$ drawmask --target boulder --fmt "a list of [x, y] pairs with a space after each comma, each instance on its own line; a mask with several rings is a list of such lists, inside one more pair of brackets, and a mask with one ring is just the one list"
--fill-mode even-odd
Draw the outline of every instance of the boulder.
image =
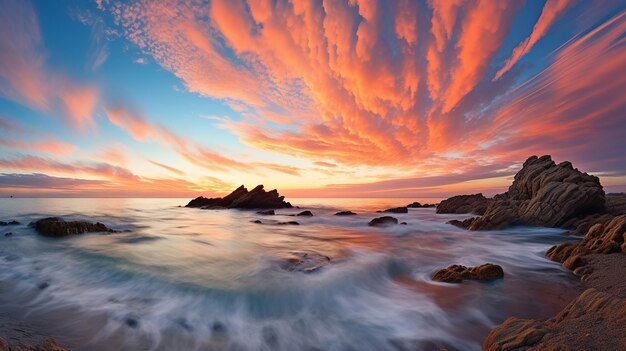
[[580, 295], [560, 312], [556, 317], [545, 321], [522, 319], [511, 317], [491, 331], [483, 343], [483, 350], [488, 351], [556, 350], [578, 351], [595, 350], [626, 350], [626, 299], [593, 289], [588, 289]]
[[0, 221], [0, 226], [18, 225], [21, 224], [18, 221], [12, 220], [8, 222], [2, 221]]
[[258, 211], [257, 214], [264, 215], [275, 215], [275, 211], [273, 210], [266, 210], [264, 211]]
[[422, 204], [418, 202], [414, 202], [412, 203], [407, 205], [406, 207], [409, 208], [421, 208], [422, 206]]
[[279, 263], [280, 267], [285, 270], [290, 271], [297, 271], [307, 273], [311, 273], [317, 271], [331, 262], [331, 259], [327, 256], [323, 255], [313, 252], [292, 252], [289, 257], [282, 259]]
[[337, 216], [347, 216], [356, 215], [358, 214], [351, 211], [341, 211], [334, 214]]
[[281, 222], [275, 223], [278, 225], [300, 225], [299, 222], [295, 221], [287, 221], [285, 222]]
[[459, 228], [468, 229], [471, 225], [478, 217], [474, 217], [464, 220], [451, 220], [446, 223], [449, 224], [459, 227]]
[[307, 210], [301, 212], [297, 214], [295, 215], [297, 216], [313, 216], [313, 213], [311, 211]]
[[432, 280], [442, 282], [455, 283], [459, 283], [465, 280], [489, 281], [503, 278], [504, 274], [503, 270], [501, 266], [489, 263], [487, 263], [482, 265], [468, 268], [468, 267], [460, 265], [453, 265], [439, 270], [432, 276]]
[[478, 194], [454, 196], [440, 202], [436, 209], [436, 213], [448, 213], [461, 214], [470, 213], [480, 215], [484, 214], [491, 200], [486, 198], [482, 193], [478, 193]]
[[406, 207], [396, 207], [394, 208], [390, 208], [379, 212], [392, 213], [408, 213], [408, 208]]
[[206, 198], [201, 196], [190, 201], [185, 207], [203, 208], [208, 209], [223, 208], [255, 209], [253, 208], [265, 209], [290, 208], [293, 206], [288, 202], [284, 202], [284, 196], [280, 196], [276, 190], [265, 191], [263, 185], [259, 185], [250, 191], [249, 191], [242, 185], [231, 193], [223, 198]]
[[19, 346], [15, 346], [11, 347], [4, 339], [0, 337], [0, 351], [67, 351], [66, 349], [58, 345], [58, 343], [53, 339], [48, 339], [36, 345], [28, 346], [21, 345]]
[[396, 218], [389, 216], [384, 216], [382, 217], [378, 217], [371, 220], [368, 224], [370, 226], [382, 226], [393, 225], [398, 224], [398, 220]]
[[34, 223], [35, 230], [40, 234], [44, 236], [55, 237], [60, 237], [70, 235], [81, 234], [89, 232], [117, 232], [111, 229], [110, 229], [100, 222], [93, 223], [85, 221], [66, 221], [61, 218], [55, 217], [51, 217], [47, 218], [41, 219]]

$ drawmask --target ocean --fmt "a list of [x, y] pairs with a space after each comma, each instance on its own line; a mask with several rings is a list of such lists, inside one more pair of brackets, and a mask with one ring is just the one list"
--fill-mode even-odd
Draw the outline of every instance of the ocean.
[[[416, 201], [436, 202], [440, 199], [288, 199], [300, 208], [276, 210], [277, 216], [260, 216], [254, 211], [232, 210], [203, 210], [183, 207], [190, 199], [11, 199], [0, 199], [0, 220], [18, 220], [21, 225], [0, 227], [0, 315], [6, 320], [16, 321], [57, 339], [64, 346], [73, 350], [398, 350], [479, 350], [489, 330], [510, 316], [545, 319], [555, 314], [582, 290], [573, 275], [543, 256], [548, 247], [569, 239], [558, 229], [521, 227], [489, 232], [469, 232], [445, 223], [471, 215], [440, 215], [432, 208], [409, 209], [408, 214], [390, 214], [408, 225], [369, 228], [368, 221], [382, 214], [375, 211]], [[95, 233], [59, 238], [40, 237], [28, 223], [47, 216], [99, 221], [121, 233]], [[434, 271], [452, 264], [475, 265], [490, 262], [503, 266], [505, 278], [490, 283], [466, 282], [457, 285], [430, 281]], [[312, 273], [284, 270], [280, 263], [295, 252], [316, 253], [330, 257], [331, 263]], [[312, 217], [289, 217], [305, 209], [314, 212]], [[357, 216], [334, 216], [339, 210], [353, 210]], [[295, 221], [301, 225], [274, 225], [280, 221]]]

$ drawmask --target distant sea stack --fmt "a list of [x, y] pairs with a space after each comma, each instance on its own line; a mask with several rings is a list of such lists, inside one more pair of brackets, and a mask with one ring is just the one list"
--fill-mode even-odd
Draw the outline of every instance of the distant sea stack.
[[209, 209], [232, 208], [241, 209], [267, 209], [290, 208], [293, 206], [288, 202], [284, 201], [284, 196], [280, 196], [277, 190], [265, 191], [263, 185], [259, 185], [249, 191], [242, 185], [228, 195], [222, 198], [207, 198], [201, 196], [190, 201], [185, 207]]

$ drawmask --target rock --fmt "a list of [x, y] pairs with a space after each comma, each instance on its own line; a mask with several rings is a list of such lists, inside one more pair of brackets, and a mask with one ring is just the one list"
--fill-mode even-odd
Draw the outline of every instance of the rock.
[[251, 223], [262, 224], [262, 221], [258, 220], [254, 220], [250, 222], [253, 222]]
[[446, 223], [449, 224], [465, 229], [468, 229], [471, 225], [478, 217], [474, 217], [462, 221], [458, 220], [451, 220]]
[[431, 280], [442, 282], [455, 283], [459, 283], [465, 280], [471, 280], [488, 281], [503, 278], [504, 274], [503, 270], [501, 266], [489, 263], [487, 263], [482, 265], [469, 268], [461, 265], [452, 265], [446, 268], [438, 270], [433, 276]]
[[483, 345], [484, 351], [560, 350], [575, 351], [598, 350], [626, 350], [626, 299], [592, 289], [588, 289], [580, 295], [560, 312], [556, 317], [544, 321], [510, 318], [492, 330], [484, 341]]
[[390, 208], [379, 212], [392, 213], [408, 213], [408, 208], [406, 207], [397, 207], [395, 208]]
[[400, 225], [407, 225], [407, 222], [401, 222]]
[[0, 351], [10, 351], [9, 345], [4, 338], [0, 337]]
[[7, 232], [3, 235], [6, 237], [12, 236], [13, 234], [13, 232]]
[[563, 263], [564, 267], [570, 269], [575, 269], [581, 266], [583, 261], [574, 258], [590, 254], [606, 254], [622, 252], [626, 253], [623, 246], [626, 241], [626, 214], [622, 215], [610, 218], [601, 217], [602, 221], [598, 222], [589, 228], [582, 241], [575, 243], [563, 243], [552, 247], [546, 252], [546, 256], [552, 260], [558, 262]]
[[273, 210], [265, 210], [263, 211], [258, 211], [257, 214], [264, 215], [275, 215], [275, 211]]
[[0, 226], [18, 225], [20, 224], [20, 222], [13, 220], [12, 220], [8, 222], [2, 221], [0, 221]]
[[137, 327], [139, 323], [137, 319], [133, 317], [126, 317], [124, 320], [124, 324], [131, 328], [135, 328]]
[[558, 165], [547, 155], [541, 157], [533, 156], [526, 160], [522, 168], [515, 176], [512, 184], [506, 193], [495, 196], [482, 216], [471, 224], [469, 230], [485, 230], [498, 229], [517, 224], [550, 227], [561, 227], [575, 218], [606, 212], [606, 200], [604, 191], [597, 177], [581, 172], [574, 168], [570, 162], [563, 162]]
[[484, 197], [482, 193], [470, 195], [462, 195], [454, 196], [445, 200], [441, 201], [437, 207], [436, 213], [451, 213], [460, 214], [471, 213], [479, 215], [483, 215], [485, 212], [491, 200]]
[[422, 204], [418, 202], [412, 202], [412, 203], [407, 205], [406, 207], [409, 208], [421, 208], [422, 206]]
[[205, 208], [209, 209], [214, 208], [228, 208], [251, 209], [257, 208], [262, 209], [291, 208], [293, 206], [288, 202], [284, 202], [284, 196], [279, 196], [277, 190], [265, 191], [263, 185], [259, 185], [249, 192], [243, 185], [231, 193], [223, 198], [206, 198], [201, 196], [190, 201], [185, 207]]
[[31, 346], [23, 346], [23, 345], [11, 347], [4, 339], [0, 337], [0, 351], [67, 351], [67, 350], [58, 345], [56, 341], [52, 339], [48, 339], [37, 345]]
[[37, 285], [38, 289], [43, 290], [49, 287], [51, 285], [47, 282], [43, 282]]
[[398, 220], [396, 218], [389, 216], [384, 216], [382, 217], [378, 217], [371, 220], [368, 224], [370, 226], [382, 226], [393, 225], [398, 224]]
[[90, 232], [117, 232], [108, 228], [103, 224], [99, 222], [95, 223], [84, 221], [66, 221], [61, 218], [55, 217], [50, 217], [48, 218], [40, 219], [33, 224], [38, 233], [44, 236], [55, 237], [59, 237]]
[[347, 216], [356, 215], [358, 214], [351, 211], [341, 211], [334, 214], [337, 216]]
[[289, 271], [298, 271], [306, 273], [312, 273], [329, 264], [331, 260], [328, 256], [323, 255], [313, 252], [292, 252], [290, 256], [281, 260], [279, 264], [282, 269]]
[[278, 222], [277, 225], [300, 225], [299, 222], [295, 221], [289, 221], [285, 222]]
[[311, 211], [307, 210], [301, 212], [297, 214], [295, 215], [297, 216], [313, 216], [313, 213]]

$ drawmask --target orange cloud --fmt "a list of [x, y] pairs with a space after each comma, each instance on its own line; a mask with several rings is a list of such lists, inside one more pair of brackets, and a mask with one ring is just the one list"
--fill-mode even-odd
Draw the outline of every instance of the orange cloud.
[[572, 1], [568, 0], [547, 0], [540, 16], [533, 28], [531, 34], [514, 49], [510, 58], [506, 62], [504, 66], [498, 71], [493, 79], [495, 80], [499, 79], [502, 75], [511, 69], [519, 60], [523, 56], [530, 51], [537, 42], [546, 34], [553, 23], [565, 10], [570, 5]]
[[184, 174], [185, 173], [180, 170], [175, 168], [158, 162], [152, 160], [148, 160], [150, 163], [154, 165], [164, 169], [168, 171], [176, 174], [180, 176], [183, 176]]
[[53, 140], [42, 141], [38, 142], [26, 142], [14, 140], [4, 139], [0, 139], [0, 147], [20, 150], [41, 152], [44, 153], [49, 153], [61, 156], [65, 156], [70, 155], [75, 152], [77, 148], [75, 145], [57, 141]]

